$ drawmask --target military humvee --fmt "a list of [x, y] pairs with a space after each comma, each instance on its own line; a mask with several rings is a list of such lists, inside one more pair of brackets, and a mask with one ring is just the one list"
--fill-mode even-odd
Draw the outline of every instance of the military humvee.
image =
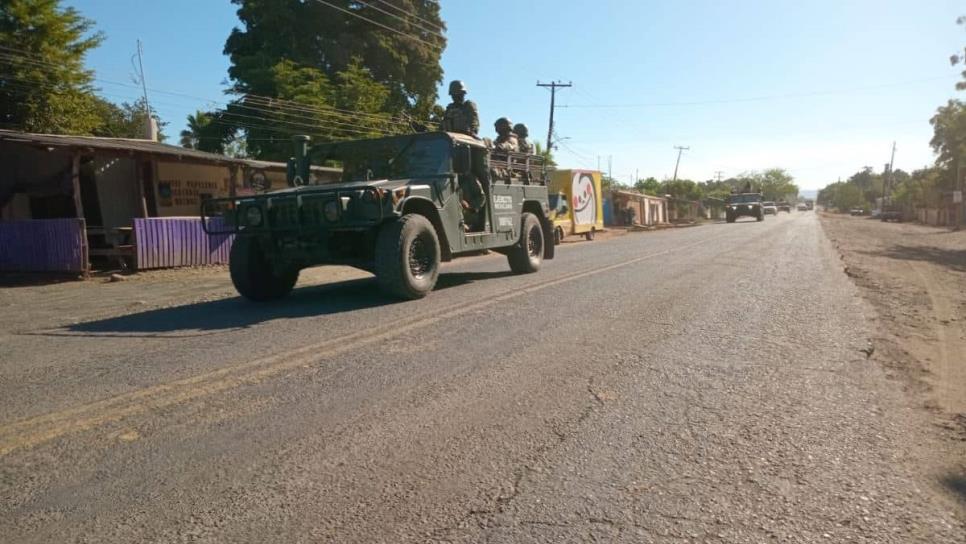
[[[236, 234], [230, 255], [230, 275], [238, 293], [251, 300], [264, 301], [282, 298], [293, 289], [301, 269], [324, 264], [344, 264], [373, 272], [384, 291], [407, 300], [424, 297], [435, 287], [441, 262], [489, 249], [506, 255], [512, 272], [523, 273], [537, 272], [543, 259], [554, 258], [553, 225], [548, 216], [547, 175], [543, 157], [495, 151], [485, 142], [463, 134], [436, 132], [310, 146], [308, 136], [296, 137], [295, 157], [289, 161], [289, 188], [258, 195], [206, 200], [202, 205], [202, 221], [207, 234]], [[309, 186], [310, 166], [334, 160], [343, 166], [342, 182]], [[475, 187], [480, 209], [468, 209], [466, 187]]]
[[733, 224], [737, 218], [744, 216], [754, 217], [759, 221], [764, 221], [764, 210], [762, 200], [762, 195], [759, 193], [740, 193], [729, 195], [727, 199], [726, 212], [726, 221]]

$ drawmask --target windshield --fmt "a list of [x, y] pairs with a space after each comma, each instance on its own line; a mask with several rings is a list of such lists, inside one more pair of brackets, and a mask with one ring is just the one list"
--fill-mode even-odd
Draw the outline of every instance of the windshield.
[[443, 137], [432, 138], [418, 137], [410, 137], [348, 142], [316, 148], [313, 154], [313, 161], [333, 161], [343, 168], [342, 181], [364, 181], [382, 179], [404, 179], [448, 174], [450, 170], [451, 145], [449, 140]]
[[760, 195], [756, 194], [739, 194], [729, 196], [728, 201], [730, 203], [756, 203], [760, 201]]

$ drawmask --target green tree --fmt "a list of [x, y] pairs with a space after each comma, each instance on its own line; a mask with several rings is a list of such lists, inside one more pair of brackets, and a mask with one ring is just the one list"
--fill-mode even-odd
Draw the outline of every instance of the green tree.
[[[349, 0], [330, 1], [345, 12], [319, 2], [293, 0], [231, 0], [240, 7], [237, 12], [242, 27], [234, 29], [226, 41], [225, 52], [230, 58], [231, 92], [242, 97], [227, 108], [225, 118], [249, 134], [249, 150], [258, 157], [279, 158], [289, 155], [289, 135], [308, 132], [326, 140], [408, 130], [410, 118], [426, 125], [431, 116], [440, 114], [436, 101], [442, 70], [439, 61], [445, 41], [438, 3], [432, 0], [396, 0], [388, 10]], [[283, 102], [272, 104], [261, 97], [280, 98]]]
[[60, 0], [3, 0], [0, 4], [0, 124], [8, 128], [16, 128], [32, 132], [89, 134], [103, 122], [98, 115], [98, 106], [91, 87], [93, 73], [84, 67], [84, 58], [87, 52], [100, 44], [104, 36], [93, 31], [93, 22], [81, 16], [74, 8], [61, 6]]
[[[122, 138], [135, 138], [140, 139], [145, 137], [145, 113], [144, 98], [139, 99], [132, 103], [124, 102], [118, 105], [95, 96], [93, 105], [95, 113], [98, 119], [98, 125], [91, 131], [95, 136]], [[152, 110], [152, 116], [159, 126], [158, 140], [162, 142], [167, 139], [163, 129], [169, 124], [161, 120], [157, 113]]]
[[557, 165], [557, 164], [553, 156], [552, 150], [546, 148], [545, 150], [540, 141], [535, 142], [534, 154], [543, 157], [548, 168], [554, 169]]
[[934, 131], [930, 144], [937, 155], [936, 162], [937, 166], [953, 170], [957, 165], [957, 161], [966, 155], [966, 103], [958, 100], [949, 100], [945, 106], [940, 107], [930, 121]]
[[638, 192], [654, 196], [659, 196], [661, 193], [661, 183], [653, 177], [649, 177], [647, 178], [636, 182], [634, 187]]
[[187, 128], [180, 132], [180, 143], [183, 147], [221, 154], [225, 154], [235, 141], [237, 132], [232, 123], [222, 121], [221, 112], [207, 112], [199, 110], [193, 114], [189, 114], [187, 118]]
[[[951, 65], [956, 66], [960, 64], [966, 65], [966, 47], [963, 47], [963, 54], [955, 53], [950, 58]], [[962, 75], [964, 79], [961, 81], [957, 82], [956, 87], [959, 90], [966, 90], [966, 70], [963, 70]], [[957, 18], [956, 23], [961, 26], [966, 30], [966, 16], [961, 16]]]

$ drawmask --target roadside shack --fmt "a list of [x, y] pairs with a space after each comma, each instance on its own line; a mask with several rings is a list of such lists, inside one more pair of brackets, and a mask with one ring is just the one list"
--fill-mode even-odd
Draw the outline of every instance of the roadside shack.
[[[151, 268], [227, 263], [231, 238], [204, 235], [197, 218], [202, 199], [248, 194], [285, 187], [286, 165], [224, 156], [146, 140], [37, 134], [0, 130], [0, 272], [52, 272], [87, 273], [93, 266]], [[314, 184], [339, 179], [339, 169], [317, 168], [313, 170]]]
[[616, 190], [612, 192], [610, 200], [613, 206], [613, 220], [615, 226], [656, 226], [668, 223], [668, 202], [666, 198], [648, 195], [631, 191]]

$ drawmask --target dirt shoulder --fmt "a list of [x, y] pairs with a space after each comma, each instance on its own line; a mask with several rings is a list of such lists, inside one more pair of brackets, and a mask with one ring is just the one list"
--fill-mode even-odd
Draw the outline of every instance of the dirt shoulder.
[[843, 257], [846, 272], [860, 288], [863, 295], [876, 311], [877, 336], [874, 340], [874, 357], [885, 363], [893, 374], [907, 379], [909, 387], [921, 393], [924, 404], [944, 417], [948, 426], [966, 440], [966, 231], [957, 232], [907, 223], [886, 223], [865, 218], [822, 214], [822, 226]]

